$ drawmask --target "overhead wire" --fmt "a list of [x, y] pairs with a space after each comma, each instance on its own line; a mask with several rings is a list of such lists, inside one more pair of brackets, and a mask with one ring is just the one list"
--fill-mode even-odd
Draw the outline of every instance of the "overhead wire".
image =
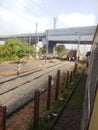
[[[42, 17], [38, 17], [40, 16], [34, 14], [34, 13], [31, 9], [26, 6], [24, 6], [24, 4], [18, 0], [16, 0], [19, 4], [23, 6], [29, 13], [32, 13], [33, 12], [34, 17], [35, 15], [36, 20], [36, 24], [39, 24], [37, 17], [38, 18], [40, 19]], [[44, 22], [44, 20], [42, 19], [40, 20]], [[50, 24], [51, 22], [50, 18], [48, 21], [50, 21]], [[45, 10], [44, 12], [46, 12]], [[37, 5], [36, 4], [36, 6], [37, 6]]]
[[[24, 6], [24, 4], [18, 0], [15, 0], [24, 7], [28, 12], [32, 13], [32, 10], [29, 10], [31, 9], [26, 6]], [[38, 18], [40, 19], [41, 18], [37, 15], [36, 15], [33, 13], [34, 16], [37, 16], [36, 19]], [[36, 23], [38, 23], [37, 20], [36, 21]], [[44, 22], [43, 18], [42, 21]], [[50, 18], [49, 21], [51, 22]], [[44, 10], [44, 12], [45, 12], [45, 11]]]
[[36, 2], [32, 0], [31, 1], [32, 3], [40, 8], [47, 14], [49, 14], [47, 15], [53, 18], [54, 16], [48, 11], [46, 11], [48, 10]]
[[[31, 9], [26, 6], [24, 6], [24, 4], [18, 0], [15, 0], [24, 7], [28, 12], [32, 13], [32, 10], [29, 10]], [[37, 16], [33, 13], [33, 14], [35, 17]]]
[[[1, 7], [6, 9], [15, 14], [18, 15], [18, 16], [23, 18], [31, 23], [35, 24], [36, 26], [37, 22], [35, 22], [22, 15], [19, 13], [18, 13], [15, 11], [3, 5], [2, 7], [1, 5]], [[48, 10], [49, 9], [45, 6], [42, 6], [42, 4], [37, 4], [39, 3], [32, 1], [34, 0], [31, 0], [32, 4], [36, 5], [37, 6], [43, 10], [47, 15], [48, 13], [48, 17], [49, 15], [52, 19], [53, 18], [52, 14], [46, 10]], [[30, 12], [33, 12], [29, 9], [31, 8], [27, 8], [29, 7], [23, 5], [23, 3], [17, 0], [16, 1], [20, 4], [24, 7], [24, 8]], [[37, 19], [38, 17], [39, 16], [36, 17]], [[34, 16], [34, 13], [33, 14]], [[39, 17], [39, 18], [40, 18], [41, 17]], [[49, 18], [49, 20], [50, 20], [50, 19]]]
[[[54, 22], [54, 24], [56, 24], [58, 20], [58, 16], [57, 16], [57, 13], [56, 13], [57, 11], [55, 10], [55, 5], [54, 8], [51, 8], [51, 10], [46, 6], [47, 5], [49, 4], [48, 1], [45, 1], [45, 3], [43, 1], [38, 0], [38, 1], [41, 5], [44, 6], [44, 8], [46, 8], [47, 10], [50, 11], [51, 14], [53, 14], [54, 17], [53, 17], [53, 22]], [[46, 4], [45, 4], [46, 3]], [[54, 26], [54, 25], [53, 26]]]
[[[42, 0], [37, 0], [35, 1], [41, 5], [39, 6], [42, 6], [49, 12], [53, 15], [53, 23], [56, 24], [58, 20], [58, 18], [55, 8], [51, 8], [51, 10], [46, 6], [49, 4], [48, 1], [43, 2]], [[55, 7], [55, 6], [54, 5], [54, 7]], [[53, 24], [53, 26], [54, 26], [54, 25]]]
[[[53, 9], [50, 10], [42, 1], [38, 1], [38, 2], [40, 5], [41, 6], [45, 8], [54, 18], [55, 14], [54, 12], [57, 12]], [[45, 2], [47, 2], [46, 0]], [[37, 1], [36, 0], [36, 2], [37, 2]], [[48, 3], [47, 4], [48, 6]]]
[[[50, 10], [43, 2], [42, 4], [42, 1], [37, 0], [36, 2], [32, 0], [31, 0], [33, 4], [34, 4], [39, 7], [44, 11], [45, 11], [45, 13], [49, 14], [50, 17], [52, 17], [53, 25], [53, 29], [55, 25], [56, 26], [57, 21], [57, 17], [54, 12], [57, 12], [54, 10], [53, 12], [53, 9]], [[46, 0], [45, 2], [47, 2]], [[47, 4], [48, 6], [48, 3]]]
[[34, 24], [35, 24], [37, 23], [33, 21], [22, 15], [18, 13], [13, 10], [9, 9], [8, 7], [2, 6], [2, 8], [6, 9], [15, 14], [19, 16], [24, 18], [26, 20]]
[[[1, 7], [5, 9], [11, 11], [9, 12], [13, 13], [21, 18], [22, 18], [29, 22], [30, 23], [34, 24], [36, 27], [36, 22], [35, 22], [24, 16], [19, 13], [15, 12], [15, 11], [10, 9], [7, 7], [3, 5], [1, 6], [0, 4]], [[26, 28], [26, 30], [30, 31], [30, 30]], [[32, 26], [33, 28], [35, 27], [33, 26]]]

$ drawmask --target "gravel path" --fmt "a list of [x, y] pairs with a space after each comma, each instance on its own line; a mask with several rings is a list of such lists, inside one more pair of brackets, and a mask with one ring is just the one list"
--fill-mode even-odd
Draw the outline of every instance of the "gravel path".
[[[81, 128], [81, 120], [82, 116], [83, 102], [84, 97], [85, 89], [86, 76], [85, 75], [80, 82], [84, 83], [83, 84], [76, 88], [75, 92], [74, 92], [72, 97], [68, 104], [65, 107], [62, 112], [58, 119], [54, 125], [51, 129], [52, 130], [80, 130]], [[82, 94], [78, 95], [80, 94], [77, 95], [77, 92], [78, 94], [81, 90]], [[84, 77], [85, 80], [83, 80]], [[80, 100], [77, 99], [80, 98]], [[79, 103], [79, 104], [77, 103], [78, 101]]]
[[[61, 70], [61, 74], [64, 70], [64, 72], [70, 69], [70, 68], [75, 64], [71, 62], [69, 65], [68, 62], [62, 62], [62, 66], [60, 63], [58, 66], [57, 68], [57, 66], [49, 68], [48, 67], [47, 69], [48, 65], [45, 67], [44, 67], [42, 71], [34, 73], [30, 75], [22, 77], [21, 76], [17, 78], [12, 81], [10, 81], [6, 83], [0, 85], [0, 104], [2, 105], [6, 105], [7, 107], [7, 114], [9, 114], [23, 105], [34, 97], [34, 93], [35, 89], [40, 89], [41, 91], [45, 89], [47, 87], [48, 75], [52, 75], [54, 78], [56, 75], [56, 73], [59, 68]], [[13, 89], [13, 91], [9, 91], [9, 90]], [[4, 92], [8, 91], [10, 92], [6, 93]], [[3, 80], [5, 79], [0, 79]], [[27, 82], [29, 83], [24, 83]], [[18, 88], [15, 88], [16, 87]]]
[[71, 109], [70, 107], [68, 107], [65, 109], [64, 110], [62, 114], [60, 117], [60, 119], [52, 129], [53, 130], [80, 130], [81, 118], [82, 110], [78, 109], [79, 110], [75, 109]]

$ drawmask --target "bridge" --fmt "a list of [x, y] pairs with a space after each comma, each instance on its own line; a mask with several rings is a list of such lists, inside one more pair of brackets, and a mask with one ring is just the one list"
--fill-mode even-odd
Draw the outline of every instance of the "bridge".
[[44, 41], [47, 45], [48, 51], [48, 53], [53, 53], [53, 49], [57, 43], [70, 44], [92, 44], [93, 38], [95, 33], [96, 27], [97, 26], [88, 26], [84, 27], [74, 27], [70, 28], [54, 29], [49, 29], [44, 31], [46, 32], [42, 33], [36, 33], [20, 34], [14, 35], [4, 36], [0, 36], [0, 41], [5, 41], [10, 38], [16, 37], [20, 39], [22, 41], [26, 41], [30, 43], [31, 44], [37, 44], [39, 40], [40, 41]]
[[44, 33], [28, 33], [26, 34], [18, 34], [10, 35], [6, 35], [0, 36], [0, 41], [5, 41], [11, 38], [18, 38], [22, 41], [25, 41], [32, 44], [35, 44], [39, 41], [37, 40], [41, 41], [46, 38], [46, 34]]
[[70, 44], [92, 44], [93, 38], [95, 33], [96, 27], [97, 26], [89, 26], [85, 27], [76, 27], [70, 28], [58, 29], [54, 29], [46, 30], [48, 45], [48, 51], [49, 53], [53, 53], [53, 49], [57, 43]]

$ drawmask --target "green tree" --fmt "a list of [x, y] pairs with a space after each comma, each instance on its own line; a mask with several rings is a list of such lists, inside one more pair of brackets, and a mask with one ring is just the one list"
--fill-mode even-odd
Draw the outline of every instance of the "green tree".
[[59, 57], [61, 57], [65, 55], [67, 51], [67, 50], [64, 45], [59, 45], [57, 46], [56, 47], [56, 51]]
[[42, 55], [46, 54], [46, 53], [47, 48], [45, 44], [44, 46], [39, 49], [40, 53], [44, 54]]
[[25, 42], [21, 42], [18, 38], [14, 38], [12, 39], [8, 39], [5, 43], [4, 45], [0, 45], [0, 58], [1, 62], [3, 59], [4, 61], [7, 60], [16, 60], [24, 57], [25, 56], [33, 54], [35, 50], [34, 51], [34, 47], [29, 44]]

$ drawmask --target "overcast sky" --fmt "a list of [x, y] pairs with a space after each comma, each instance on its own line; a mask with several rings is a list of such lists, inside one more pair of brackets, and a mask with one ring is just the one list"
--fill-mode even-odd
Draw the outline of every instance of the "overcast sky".
[[36, 23], [38, 23], [37, 30], [39, 32], [44, 32], [44, 30], [49, 28], [53, 28], [54, 18], [55, 16], [56, 18], [56, 28], [61, 28], [85, 26], [89, 26], [96, 25], [98, 22], [98, 0], [0, 0], [0, 35], [23, 33], [31, 33], [36, 31]]

